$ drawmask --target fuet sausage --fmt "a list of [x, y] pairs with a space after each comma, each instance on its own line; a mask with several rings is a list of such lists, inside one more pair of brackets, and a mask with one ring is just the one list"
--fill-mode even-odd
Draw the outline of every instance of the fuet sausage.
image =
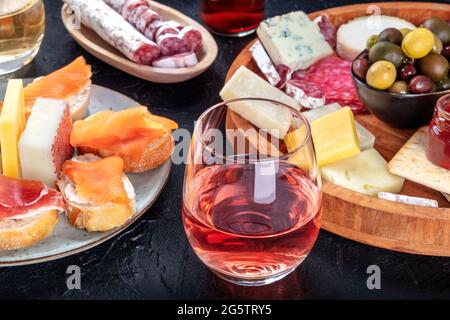
[[160, 56], [160, 49], [155, 43], [147, 38], [125, 21], [123, 17], [101, 0], [64, 0], [75, 12], [79, 12], [82, 23], [93, 30], [104, 40], [121, 52], [132, 61], [141, 64], [149, 65]]

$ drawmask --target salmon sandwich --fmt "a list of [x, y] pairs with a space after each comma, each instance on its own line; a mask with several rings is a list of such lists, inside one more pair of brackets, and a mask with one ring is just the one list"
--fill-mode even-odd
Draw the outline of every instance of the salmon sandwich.
[[111, 156], [120, 156], [124, 161], [124, 166], [125, 172], [132, 173], [140, 173], [157, 167], [161, 165], [170, 158], [174, 145], [172, 137], [172, 131], [178, 128], [178, 124], [167, 118], [156, 116], [151, 114], [146, 107], [140, 106], [116, 112], [112, 111], [103, 111], [95, 114], [83, 120], [75, 122], [71, 135], [70, 140], [71, 145], [77, 148], [79, 154], [91, 153], [103, 158]]

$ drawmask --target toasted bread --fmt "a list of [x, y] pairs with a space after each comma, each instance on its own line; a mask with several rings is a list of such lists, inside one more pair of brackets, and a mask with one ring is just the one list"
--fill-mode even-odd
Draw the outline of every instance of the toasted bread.
[[88, 112], [88, 108], [90, 103], [91, 91], [91, 84], [89, 84], [79, 94], [71, 99], [70, 100], [70, 105], [72, 116], [72, 118], [74, 122], [78, 120], [84, 119], [87, 116]]
[[104, 149], [96, 149], [85, 147], [79, 147], [77, 151], [81, 154], [91, 153], [103, 158], [115, 155], [115, 156], [119, 156], [124, 160], [125, 166], [124, 170], [128, 173], [141, 173], [155, 168], [161, 165], [170, 158], [174, 147], [174, 144], [171, 133], [168, 132], [158, 139], [147, 145], [142, 155], [137, 162], [129, 154], [117, 153]]
[[58, 221], [58, 214], [56, 210], [50, 210], [34, 216], [21, 219], [12, 219], [0, 221], [0, 250], [13, 250], [31, 246], [46, 238], [52, 232]]
[[[121, 226], [133, 216], [136, 210], [135, 197], [133, 188], [126, 175], [123, 175], [124, 186], [129, 196], [129, 202], [125, 204], [116, 203], [100, 204], [94, 203], [82, 198], [78, 195], [75, 187], [68, 177], [67, 178], [62, 172], [57, 182], [57, 185], [63, 196], [66, 206], [66, 215], [70, 223], [77, 228], [81, 229], [85, 229], [90, 232], [97, 231], [107, 231]], [[87, 154], [87, 155], [75, 157], [78, 161], [92, 161], [99, 158], [93, 155]]]

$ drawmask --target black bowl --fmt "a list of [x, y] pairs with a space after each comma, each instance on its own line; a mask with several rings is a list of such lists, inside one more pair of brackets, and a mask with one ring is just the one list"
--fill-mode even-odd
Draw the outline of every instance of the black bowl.
[[436, 103], [439, 98], [449, 93], [450, 90], [421, 94], [401, 94], [393, 93], [372, 88], [358, 78], [351, 69], [351, 74], [357, 89], [358, 94], [362, 101], [370, 112], [377, 118], [393, 127], [400, 128], [416, 128], [428, 124], [431, 120], [433, 116]]

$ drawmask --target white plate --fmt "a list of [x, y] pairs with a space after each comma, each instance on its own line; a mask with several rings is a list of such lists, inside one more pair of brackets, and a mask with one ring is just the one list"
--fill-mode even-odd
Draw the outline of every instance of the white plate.
[[[75, 228], [69, 224], [64, 214], [61, 214], [59, 221], [53, 233], [46, 239], [34, 246], [29, 248], [11, 251], [0, 251], [0, 266], [14, 266], [38, 263], [57, 259], [81, 252], [98, 245], [123, 231], [147, 211], [156, 199], [164, 187], [170, 173], [171, 163], [170, 158], [165, 164], [158, 168], [141, 174], [132, 174], [128, 175], [136, 191], [137, 209], [136, 213], [126, 224], [119, 228], [107, 232], [99, 233], [100, 232], [89, 233]], [[93, 85], [89, 112], [91, 114], [110, 108], [116, 111], [139, 105], [137, 102], [119, 93], [100, 86]]]

